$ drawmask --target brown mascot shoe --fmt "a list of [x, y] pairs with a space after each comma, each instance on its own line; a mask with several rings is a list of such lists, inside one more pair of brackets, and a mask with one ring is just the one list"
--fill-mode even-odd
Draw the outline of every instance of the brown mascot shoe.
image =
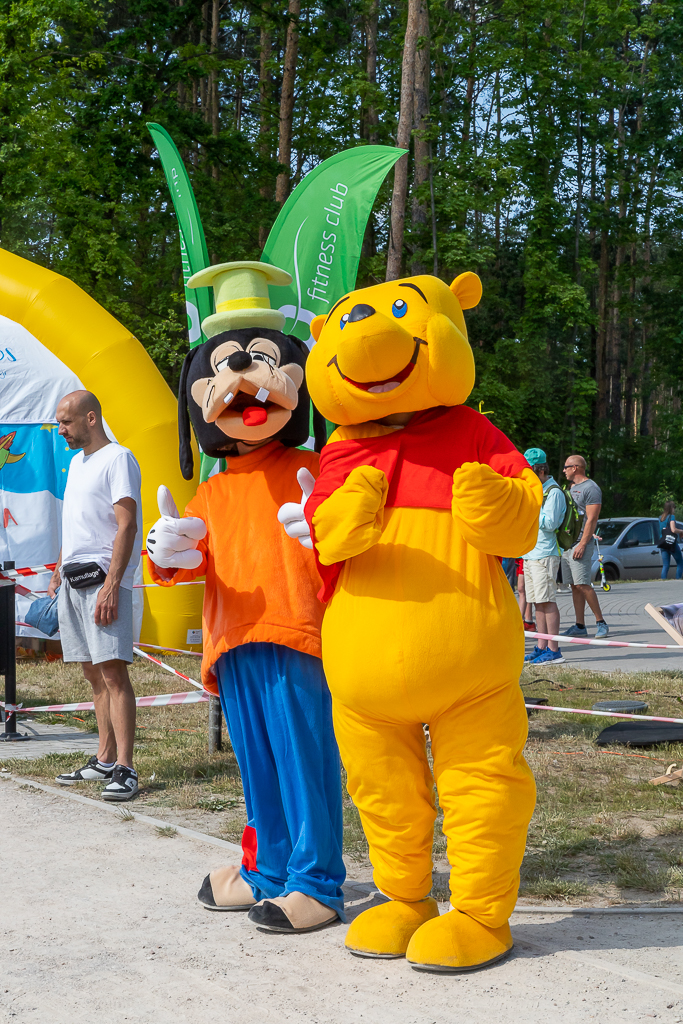
[[217, 869], [205, 877], [198, 895], [198, 900], [206, 909], [214, 911], [248, 911], [255, 905], [256, 900], [250, 887], [240, 874], [240, 868], [237, 864]]
[[418, 970], [453, 973], [472, 971], [485, 967], [507, 956], [514, 946], [508, 922], [497, 928], [491, 928], [456, 910], [452, 910], [436, 919], [429, 921], [414, 932], [407, 949], [406, 957], [410, 965]]
[[372, 958], [399, 958], [404, 956], [414, 933], [432, 919], [439, 916], [438, 906], [434, 898], [428, 897], [420, 901], [408, 903], [394, 900], [363, 912], [350, 925], [345, 942], [347, 949], [356, 956]]
[[262, 900], [249, 911], [249, 919], [261, 930], [292, 934], [314, 931], [335, 923], [339, 921], [338, 913], [309, 895], [298, 892], [293, 892], [286, 895]]

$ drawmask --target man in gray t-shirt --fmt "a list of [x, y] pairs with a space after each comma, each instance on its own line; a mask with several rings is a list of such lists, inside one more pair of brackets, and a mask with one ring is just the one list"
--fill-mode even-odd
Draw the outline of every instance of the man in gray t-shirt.
[[597, 596], [592, 586], [592, 561], [594, 553], [594, 536], [602, 503], [602, 492], [598, 485], [586, 476], [586, 461], [580, 455], [569, 455], [564, 466], [564, 473], [570, 485], [570, 493], [578, 508], [581, 519], [581, 529], [578, 539], [572, 547], [563, 553], [562, 560], [563, 579], [571, 585], [576, 622], [562, 635], [584, 637], [588, 635], [585, 623], [585, 606], [587, 602], [595, 616], [597, 625], [596, 638], [608, 636], [609, 629], [602, 615]]
[[[594, 521], [592, 525], [594, 532], [602, 502], [602, 493], [600, 488], [593, 480], [586, 478], [580, 482], [576, 481], [576, 473], [570, 487], [570, 492], [578, 508], [581, 519], [581, 531], [577, 540], [577, 545], [581, 542], [586, 524], [586, 512], [587, 506], [597, 506], [597, 511], [594, 516]], [[570, 479], [568, 471], [575, 467], [566, 466], [565, 473]], [[579, 459], [577, 456], [570, 456], [568, 462], [573, 458]]]

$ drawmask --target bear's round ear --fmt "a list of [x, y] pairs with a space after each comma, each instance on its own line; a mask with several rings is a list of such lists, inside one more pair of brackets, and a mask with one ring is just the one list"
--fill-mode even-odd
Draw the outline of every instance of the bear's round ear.
[[318, 340], [324, 323], [326, 318], [326, 314], [315, 316], [310, 325], [311, 334], [316, 341]]
[[449, 287], [458, 300], [462, 309], [468, 309], [477, 306], [482, 296], [482, 285], [478, 276], [471, 272], [467, 272], [456, 277]]

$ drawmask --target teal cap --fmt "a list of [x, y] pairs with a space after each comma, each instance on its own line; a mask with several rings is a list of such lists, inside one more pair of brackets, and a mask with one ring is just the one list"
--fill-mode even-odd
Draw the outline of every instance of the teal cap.
[[524, 457], [532, 468], [535, 465], [546, 463], [547, 462], [546, 453], [539, 448], [530, 448], [524, 453]]

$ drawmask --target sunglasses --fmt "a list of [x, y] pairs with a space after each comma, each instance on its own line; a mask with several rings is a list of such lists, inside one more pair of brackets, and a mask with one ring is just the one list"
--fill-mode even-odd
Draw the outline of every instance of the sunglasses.
[[563, 471], [574, 468], [579, 468], [579, 466], [575, 464], [568, 464], [563, 467]]

